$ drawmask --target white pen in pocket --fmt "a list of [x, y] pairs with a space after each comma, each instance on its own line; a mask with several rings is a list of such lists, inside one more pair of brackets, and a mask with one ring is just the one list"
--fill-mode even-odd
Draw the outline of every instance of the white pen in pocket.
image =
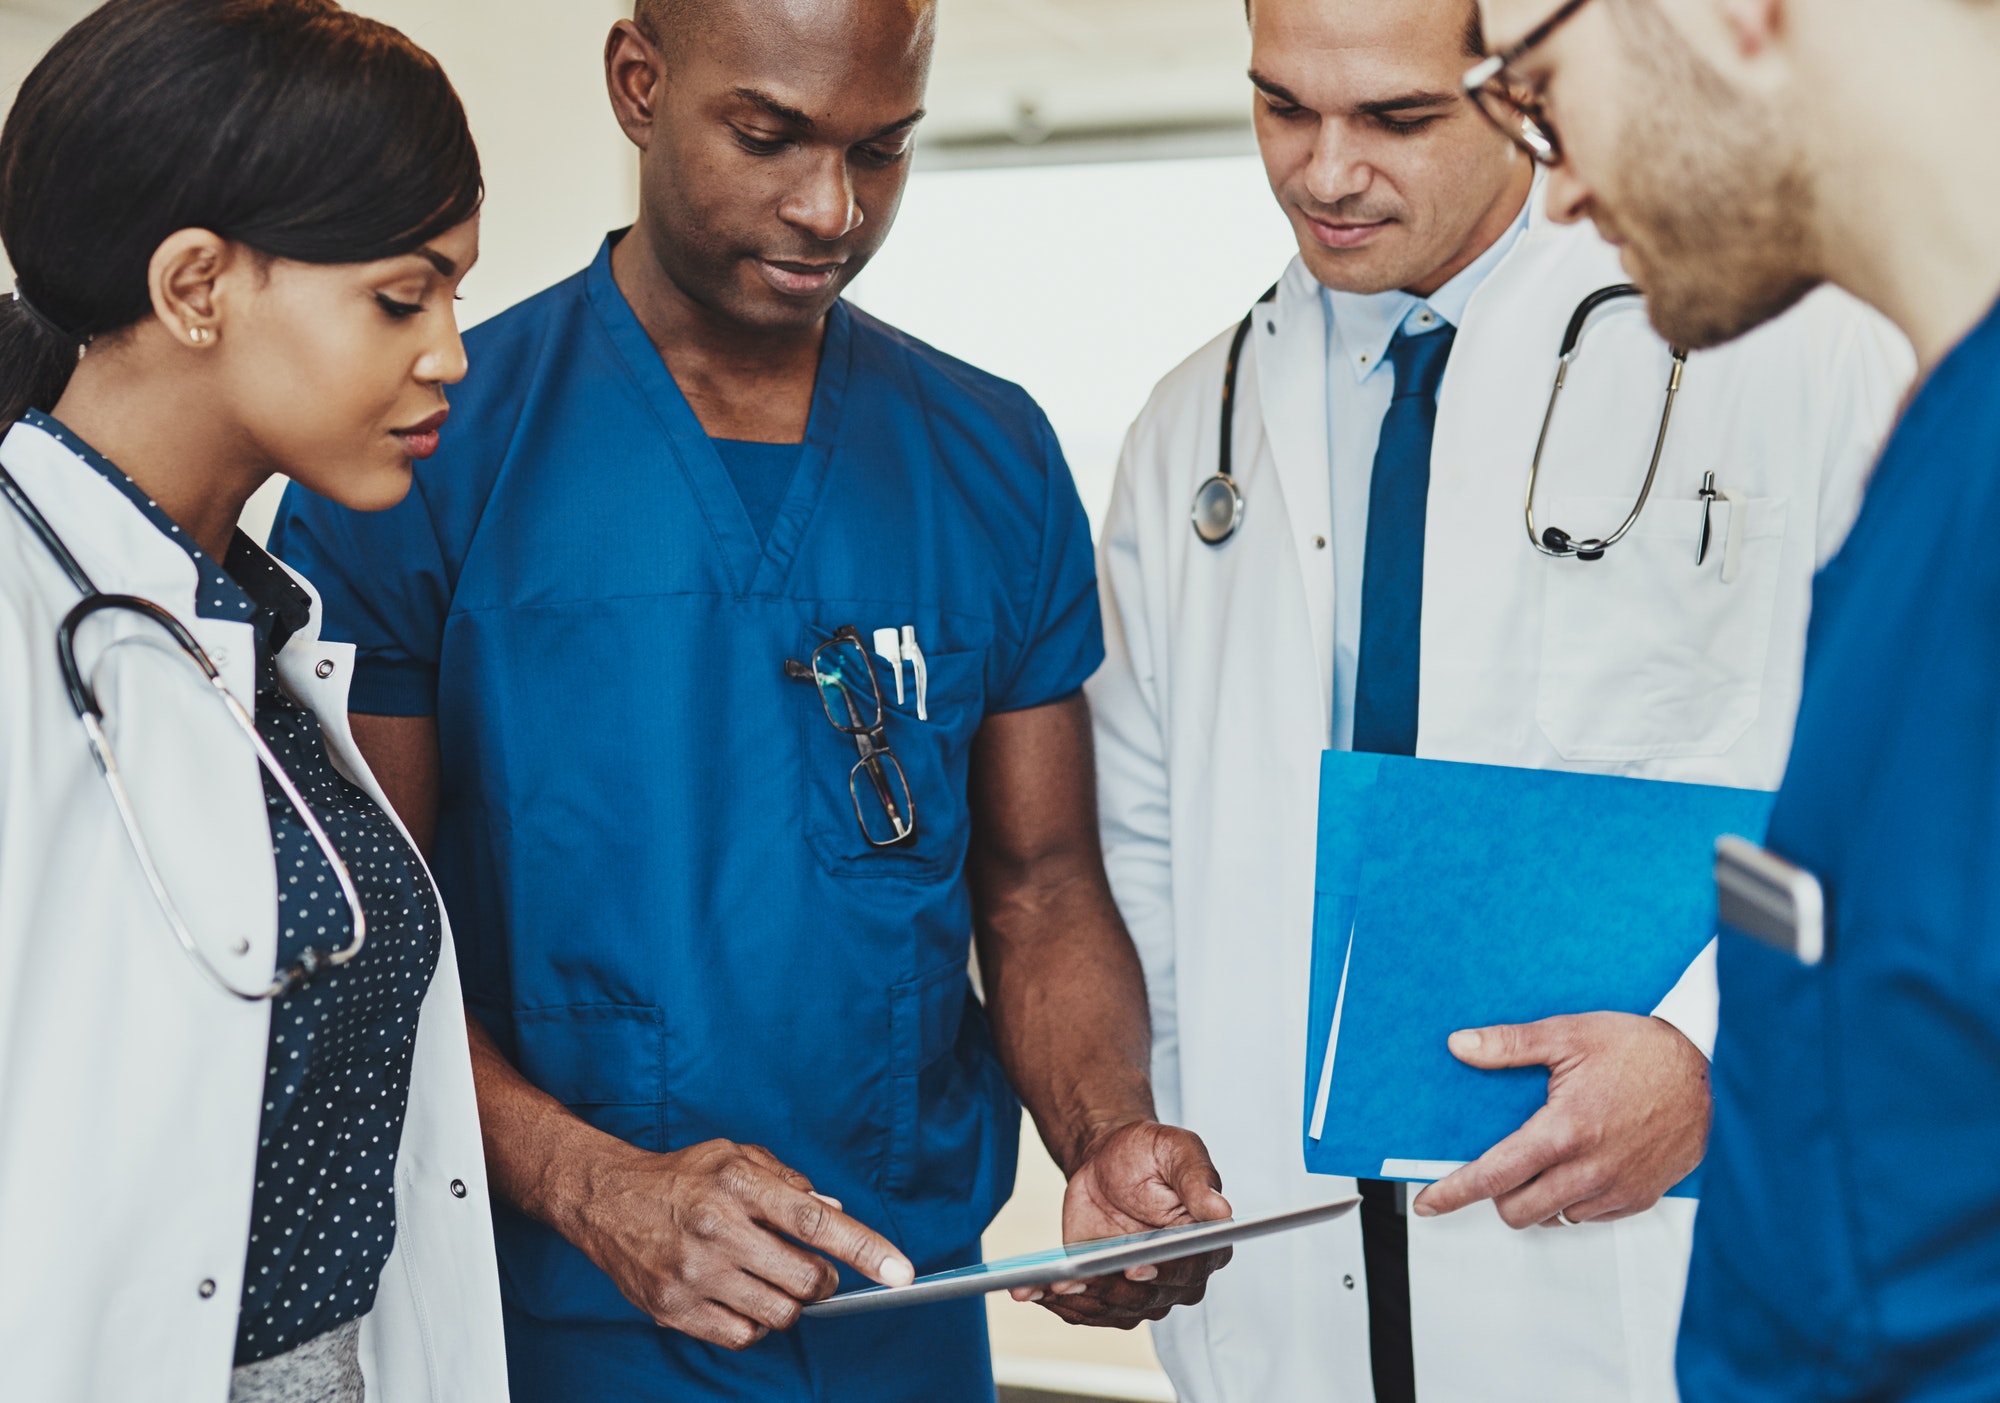
[[920, 720], [927, 721], [927, 689], [928, 681], [926, 661], [918, 644], [914, 625], [903, 625], [901, 632], [902, 657], [914, 665], [917, 715]]
[[895, 675], [895, 697], [898, 705], [904, 704], [906, 695], [903, 674], [903, 663], [910, 663], [914, 668], [915, 702], [918, 719], [928, 721], [927, 699], [928, 675], [925, 657], [918, 643], [914, 625], [904, 625], [899, 629], [892, 626], [873, 630], [872, 640], [876, 654], [890, 663]]
[[873, 630], [873, 642], [876, 653], [891, 664], [895, 677], [895, 693], [897, 704], [902, 705], [905, 697], [902, 666], [903, 656], [900, 634], [894, 626]]

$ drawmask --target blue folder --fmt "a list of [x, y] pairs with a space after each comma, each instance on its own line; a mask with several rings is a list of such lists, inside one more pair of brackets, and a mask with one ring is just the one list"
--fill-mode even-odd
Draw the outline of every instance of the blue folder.
[[[1546, 1069], [1476, 1070], [1451, 1057], [1445, 1039], [1459, 1029], [1605, 1009], [1648, 1015], [1667, 994], [1714, 934], [1713, 844], [1724, 832], [1761, 840], [1773, 797], [1761, 791], [1328, 751], [1322, 764], [1305, 1113], [1305, 1160], [1312, 1173], [1427, 1181], [1479, 1156], [1522, 1125], [1547, 1099]], [[1694, 1175], [1673, 1191], [1693, 1194]]]

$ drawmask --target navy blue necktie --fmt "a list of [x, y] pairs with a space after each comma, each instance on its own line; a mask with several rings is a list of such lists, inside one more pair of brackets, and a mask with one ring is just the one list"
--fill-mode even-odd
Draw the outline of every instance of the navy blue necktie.
[[[1352, 748], [1356, 751], [1411, 755], [1417, 739], [1424, 540], [1437, 393], [1456, 332], [1449, 324], [1415, 337], [1399, 329], [1388, 352], [1394, 372], [1393, 398], [1383, 422], [1371, 479], [1363, 576], [1361, 637], [1357, 672]], [[1407, 1232], [1403, 1186], [1380, 1181], [1360, 1181], [1362, 1234], [1368, 1291], [1371, 1366], [1376, 1403], [1415, 1403]]]
[[1352, 745], [1354, 751], [1414, 755], [1417, 736], [1422, 595], [1426, 515], [1437, 394], [1456, 331], [1447, 323], [1439, 329], [1414, 336], [1399, 329], [1387, 353], [1394, 372], [1393, 398], [1383, 422], [1371, 479], [1363, 577], [1361, 634], [1357, 672]]

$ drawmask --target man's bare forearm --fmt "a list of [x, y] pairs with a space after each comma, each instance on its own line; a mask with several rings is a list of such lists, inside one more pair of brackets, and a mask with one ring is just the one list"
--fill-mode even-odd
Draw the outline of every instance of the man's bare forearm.
[[349, 718], [352, 735], [378, 784], [426, 861], [433, 859], [441, 789], [441, 754], [435, 717], [403, 717], [352, 713]]
[[1081, 696], [1051, 706], [989, 718], [974, 749], [974, 839], [967, 862], [987, 1006], [1003, 1065], [1059, 1165], [1072, 1174], [1103, 1137], [1120, 1126], [1154, 1117], [1150, 1072], [1151, 1034], [1142, 966], [1108, 888], [1099, 848], [1088, 710]]
[[1121, 923], [1092, 914], [1080, 920], [1077, 908], [1089, 904], [1089, 891], [1075, 888], [1056, 910], [1013, 909], [991, 921], [1013, 927], [1007, 936], [981, 942], [990, 1016], [1004, 1066], [1060, 1166], [1072, 1173], [1101, 1137], [1117, 1127], [1155, 1115], [1150, 1082], [1150, 1029], [1142, 971]]
[[635, 1149], [584, 1122], [566, 1107], [527, 1080], [506, 1057], [477, 1018], [467, 1014], [467, 1025], [489, 1183], [497, 1198], [575, 1241], [583, 1229], [576, 1209], [590, 1199], [590, 1166], [604, 1155]]

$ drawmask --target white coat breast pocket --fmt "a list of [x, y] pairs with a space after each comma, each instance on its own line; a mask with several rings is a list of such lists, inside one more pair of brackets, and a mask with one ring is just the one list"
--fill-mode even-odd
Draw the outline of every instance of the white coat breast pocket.
[[[1653, 499], [1628, 535], [1597, 561], [1548, 561], [1536, 717], [1543, 734], [1566, 760], [1608, 762], [1721, 755], [1756, 723], [1762, 702], [1787, 516], [1786, 498], [1762, 498], [1714, 503], [1707, 558], [1696, 565], [1703, 509], [1698, 501]], [[1617, 521], [1630, 500], [1551, 498], [1549, 520]]]

